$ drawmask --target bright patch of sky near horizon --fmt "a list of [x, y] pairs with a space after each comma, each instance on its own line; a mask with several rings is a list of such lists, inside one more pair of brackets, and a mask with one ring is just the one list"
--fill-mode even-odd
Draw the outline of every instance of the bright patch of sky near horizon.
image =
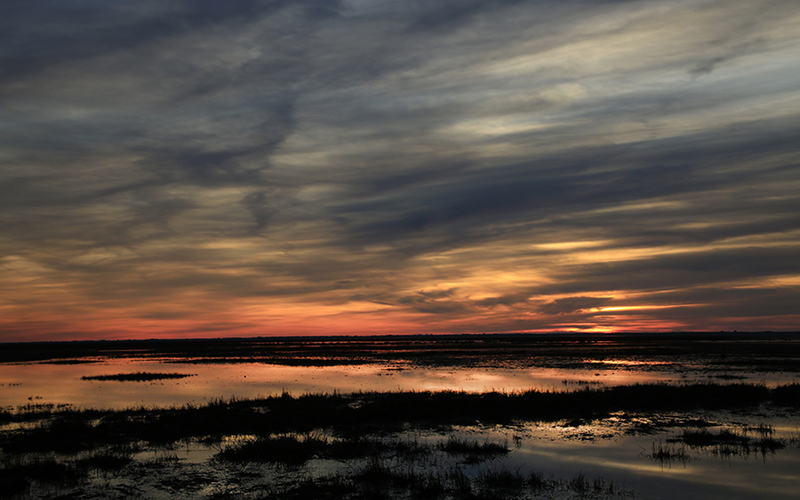
[[51, 2], [7, 1], [0, 8], [0, 341], [100, 338], [575, 330], [796, 330], [800, 324], [800, 129], [800, 5], [783, 1], [449, 1], [410, 2], [299, 0], [208, 2]]

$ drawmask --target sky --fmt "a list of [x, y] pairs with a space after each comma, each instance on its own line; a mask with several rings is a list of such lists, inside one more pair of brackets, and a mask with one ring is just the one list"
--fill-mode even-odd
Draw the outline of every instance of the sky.
[[0, 341], [310, 335], [520, 332], [800, 331], [800, 2], [777, 0], [567, 0], [262, 0], [70, 0], [5, 0], [0, 3]]

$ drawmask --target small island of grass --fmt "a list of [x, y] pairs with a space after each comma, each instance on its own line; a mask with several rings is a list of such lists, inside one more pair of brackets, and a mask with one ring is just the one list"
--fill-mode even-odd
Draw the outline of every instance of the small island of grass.
[[196, 374], [170, 373], [135, 372], [137, 373], [126, 373], [105, 375], [89, 376], [84, 376], [80, 378], [83, 380], [112, 381], [130, 381], [137, 382], [158, 380], [187, 378], [188, 377], [196, 376]]

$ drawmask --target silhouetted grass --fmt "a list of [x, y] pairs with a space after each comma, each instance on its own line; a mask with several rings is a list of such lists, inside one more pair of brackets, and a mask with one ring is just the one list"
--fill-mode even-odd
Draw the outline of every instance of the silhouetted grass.
[[605, 382], [597, 380], [577, 380], [563, 379], [561, 384], [568, 385], [580, 385], [595, 386], [604, 385]]
[[[586, 498], [621, 496], [612, 485], [607, 486], [600, 479], [590, 483], [581, 475], [569, 480], [544, 479], [540, 473], [527, 475], [501, 467], [484, 470], [473, 476], [469, 475], [458, 465], [452, 465], [445, 469], [441, 464], [433, 466], [421, 466], [415, 455], [438, 452], [472, 458], [466, 463], [473, 463], [509, 453], [507, 446], [492, 442], [481, 442], [452, 437], [442, 442], [426, 444], [368, 438], [345, 440], [325, 440], [312, 435], [289, 435], [249, 440], [226, 447], [216, 455], [216, 459], [241, 463], [267, 462], [299, 466], [314, 458], [355, 459], [357, 464], [340, 473], [301, 481], [267, 498], [347, 498], [382, 499], [405, 498], [424, 500], [444, 498], [482, 500], [504, 500], [518, 497], [524, 493], [558, 489], [575, 492]], [[398, 453], [401, 444], [414, 450], [414, 456]], [[342, 454], [343, 446], [351, 451]]]
[[540, 474], [525, 474], [503, 468], [493, 469], [471, 476], [459, 468], [443, 471], [421, 471], [410, 467], [394, 466], [389, 462], [373, 459], [349, 472], [307, 479], [289, 488], [276, 492], [267, 498], [279, 500], [298, 499], [384, 499], [407, 498], [414, 500], [442, 499], [465, 500], [509, 500], [533, 495], [537, 498], [544, 493], [547, 498], [564, 498], [565, 493], [587, 499], [632, 498], [632, 492], [618, 488], [612, 483], [606, 483], [603, 479], [587, 480], [582, 473], [569, 480], [546, 479]]
[[150, 468], [159, 469], [163, 467], [168, 464], [174, 464], [180, 462], [181, 460], [176, 453], [172, 452], [161, 452], [148, 459], [139, 462], [139, 466], [140, 465], [146, 468]]
[[672, 446], [659, 442], [657, 446], [655, 441], [652, 446], [652, 453], [648, 456], [656, 462], [662, 465], [669, 465], [678, 462], [686, 464], [691, 458], [683, 446], [679, 447]]
[[168, 373], [137, 372], [135, 373], [126, 373], [106, 375], [86, 376], [81, 377], [82, 380], [113, 381], [119, 381], [123, 382], [128, 381], [137, 382], [170, 379], [178, 379], [196, 376], [196, 374]]
[[278, 437], [263, 437], [249, 441], [245, 441], [228, 446], [221, 450], [216, 456], [220, 459], [236, 462], [271, 462], [289, 465], [301, 465], [307, 461], [323, 453], [328, 445], [325, 440], [312, 436], [301, 437], [297, 436], [280, 436]]
[[[603, 388], [585, 388], [574, 392], [532, 391], [515, 393], [407, 392], [308, 395], [297, 397], [287, 395], [249, 400], [216, 400], [203, 405], [190, 405], [179, 408], [145, 408], [115, 411], [59, 409], [27, 412], [24, 418], [40, 422], [32, 428], [3, 432], [0, 436], [0, 446], [5, 453], [52, 451], [72, 453], [104, 445], [120, 445], [142, 441], [157, 445], [192, 439], [221, 440], [223, 436], [242, 435], [270, 436], [291, 433], [307, 433], [317, 429], [328, 429], [343, 436], [397, 430], [407, 426], [438, 426], [512, 423], [518, 421], [592, 420], [602, 418], [619, 411], [636, 412], [751, 408], [765, 403], [794, 405], [798, 403], [790, 397], [796, 390], [796, 385], [779, 387], [771, 390], [761, 385], [743, 384], [700, 384], [680, 386], [650, 384]], [[22, 418], [17, 414], [6, 414], [5, 418]]]
[[696, 431], [686, 430], [681, 435], [680, 440], [690, 446], [699, 447], [711, 446], [721, 444], [745, 444], [751, 440], [746, 436], [728, 429], [720, 429], [717, 433], [713, 433], [706, 429]]
[[519, 471], [512, 471], [506, 468], [498, 468], [482, 471], [477, 477], [476, 482], [480, 493], [485, 497], [490, 497], [511, 498], [519, 496], [523, 491], [529, 487], [529, 477], [521, 474]]
[[615, 486], [613, 482], [606, 483], [602, 478], [597, 478], [593, 480], [587, 480], [582, 471], [574, 477], [566, 482], [569, 489], [577, 494], [582, 498], [614, 497], [615, 496], [626, 497], [630, 494], [633, 497], [632, 493]]
[[800, 407], [800, 384], [794, 382], [793, 384], [781, 385], [772, 390], [771, 398], [774, 403], [778, 405], [797, 408]]
[[451, 435], [448, 439], [438, 444], [437, 448], [446, 453], [456, 455], [463, 457], [467, 463], [477, 463], [484, 460], [495, 458], [507, 455], [510, 451], [507, 445], [489, 441], [481, 442], [459, 438]]
[[37, 424], [33, 428], [3, 433], [0, 445], [5, 453], [10, 454], [32, 453], [43, 452], [74, 453], [90, 449], [102, 443], [108, 437], [91, 425], [87, 419], [80, 418], [80, 415], [72, 414], [58, 416], [49, 422], [43, 421]]
[[[786, 447], [786, 440], [772, 438], [773, 429], [763, 424], [755, 427], [747, 427], [740, 430], [730, 429], [721, 429], [714, 433], [706, 429], [698, 430], [686, 430], [676, 439], [692, 448], [709, 450], [712, 455], [721, 456], [747, 456], [752, 454], [764, 456], [773, 454], [777, 451]], [[747, 434], [752, 431], [758, 432], [759, 436], [754, 438]]]
[[35, 456], [18, 460], [4, 461], [0, 467], [0, 497], [10, 497], [24, 495], [31, 487], [34, 482], [52, 484], [69, 484], [76, 481], [85, 474], [72, 465], [61, 463], [52, 458]]
[[357, 459], [367, 456], [374, 456], [383, 453], [395, 453], [396, 455], [411, 456], [428, 452], [425, 448], [418, 444], [410, 443], [385, 441], [374, 438], [369, 438], [358, 436], [351, 437], [344, 439], [339, 439], [328, 443], [326, 448], [322, 454], [322, 457], [340, 460]]
[[100, 450], [92, 453], [89, 456], [82, 458], [74, 463], [81, 468], [86, 468], [108, 472], [111, 471], [118, 471], [133, 462], [130, 450]]
[[[343, 439], [325, 439], [313, 434], [303, 435], [289, 435], [261, 437], [228, 445], [215, 455], [216, 459], [234, 462], [269, 462], [290, 465], [301, 465], [314, 458], [323, 458], [341, 460], [351, 460], [388, 454], [398, 457], [411, 458], [432, 453], [433, 446], [410, 441], [384, 440], [376, 438], [354, 437]], [[481, 455], [479, 450], [476, 454]]]

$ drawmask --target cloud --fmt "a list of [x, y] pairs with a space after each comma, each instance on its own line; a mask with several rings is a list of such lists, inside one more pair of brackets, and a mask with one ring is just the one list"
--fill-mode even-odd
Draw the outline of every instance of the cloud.
[[611, 299], [602, 297], [592, 297], [579, 296], [560, 299], [555, 300], [542, 305], [540, 309], [543, 313], [555, 315], [568, 313], [572, 313], [589, 309], [596, 309], [609, 303]]
[[0, 157], [0, 265], [2, 326], [17, 339], [37, 329], [105, 335], [138, 335], [135, 324], [164, 335], [224, 328], [249, 332], [272, 326], [300, 333], [332, 321], [376, 331], [467, 331], [617, 328], [700, 328], [756, 321], [785, 328], [798, 292], [794, 280], [798, 247], [798, 76], [793, 64], [800, 49], [800, 10], [790, 2], [543, 1], [423, 2], [245, 0], [230, 2], [4, 2], [0, 8], [0, 90], [3, 94]]

